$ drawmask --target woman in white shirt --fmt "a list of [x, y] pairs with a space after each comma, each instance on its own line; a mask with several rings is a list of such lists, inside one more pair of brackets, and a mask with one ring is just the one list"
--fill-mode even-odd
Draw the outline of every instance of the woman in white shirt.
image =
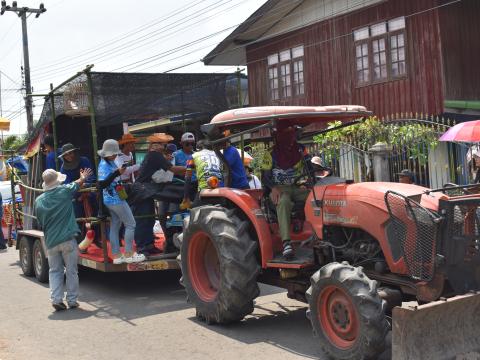
[[253, 170], [252, 168], [246, 165], [245, 168], [246, 173], [249, 184], [250, 189], [262, 189], [262, 185], [260, 180], [259, 180], [257, 176], [254, 175]]

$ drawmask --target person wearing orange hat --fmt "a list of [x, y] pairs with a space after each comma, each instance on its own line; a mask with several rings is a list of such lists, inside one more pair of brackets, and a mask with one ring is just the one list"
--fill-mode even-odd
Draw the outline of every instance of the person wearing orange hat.
[[134, 164], [134, 158], [132, 152], [136, 151], [135, 150], [135, 143], [138, 141], [132, 134], [128, 133], [122, 135], [122, 139], [117, 140], [121, 150], [121, 154], [118, 155], [115, 160], [115, 164], [120, 168], [121, 168], [127, 165], [123, 174], [121, 174], [120, 178], [122, 182], [133, 183], [135, 180], [134, 173], [138, 171], [141, 165], [137, 164]]
[[[136, 182], [134, 186], [152, 182], [152, 175], [158, 170], [162, 169], [167, 172], [171, 172], [175, 175], [183, 176], [185, 173], [185, 167], [172, 165], [164, 156], [165, 146], [174, 139], [172, 136], [164, 133], [155, 133], [146, 138], [150, 145], [148, 151], [140, 167]], [[145, 217], [141, 218], [137, 218], [135, 232], [135, 240], [137, 247], [137, 252], [145, 255], [146, 257], [158, 255], [162, 252], [154, 246], [153, 228], [155, 223], [155, 217]], [[137, 201], [133, 204], [134, 216], [140, 216], [151, 215], [155, 214], [155, 209], [154, 200], [151, 196]], [[166, 244], [166, 247], [170, 247], [174, 244]]]

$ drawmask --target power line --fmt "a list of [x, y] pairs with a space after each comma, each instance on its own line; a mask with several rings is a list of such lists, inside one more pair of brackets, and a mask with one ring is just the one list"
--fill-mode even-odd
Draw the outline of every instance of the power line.
[[0, 71], [0, 74], [4, 76], [9, 80], [15, 84], [20, 85], [18, 86], [23, 86], [20, 83], [12, 79], [9, 75], [2, 71]]
[[[89, 52], [94, 52], [101, 51], [100, 53], [94, 56], [109, 57], [119, 49], [136, 45], [137, 43], [142, 42], [150, 38], [156, 33], [160, 32], [164, 29], [168, 29], [171, 24], [177, 23], [177, 26], [182, 23], [172, 19], [172, 22], [168, 24], [163, 26], [159, 29], [154, 31], [151, 31], [146, 34], [128, 41], [126, 44], [118, 45], [118, 40], [114, 42], [113, 41], [109, 42], [108, 46], [100, 47], [102, 48], [95, 50]], [[65, 66], [63, 61], [62, 63], [63, 67], [47, 70], [53, 66], [47, 66], [43, 70], [36, 73], [37, 77], [42, 76], [47, 73], [56, 72], [60, 69], [65, 69], [75, 67], [79, 65], [84, 63], [85, 61], [92, 62], [91, 60], [85, 60], [87, 59], [91, 59], [91, 55], [84, 54], [86, 55], [80, 55], [80, 58], [84, 57], [84, 60], [78, 60], [79, 57], [75, 57], [70, 60], [71, 64]], [[143, 28], [141, 31], [137, 31], [129, 35], [124, 37], [124, 39], [144, 30]], [[177, 15], [182, 12], [178, 11], [173, 14]], [[203, 10], [207, 9], [213, 5], [209, 5], [207, 8], [201, 9]], [[186, 17], [194, 16], [196, 14], [191, 14]], [[162, 20], [166, 18], [173, 18], [165, 16]], [[226, 1], [224, 0], [218, 0], [217, 2]], [[159, 20], [154, 23], [160, 23], [160, 20]], [[185, 11], [183, 8], [182, 7], [182, 11]], [[114, 48], [108, 48], [112, 46]]]
[[[221, 0], [200, 10], [202, 11], [186, 16], [181, 22], [175, 21], [165, 25], [164, 26], [141, 37], [136, 38], [128, 42], [127, 44], [119, 45], [111, 49], [106, 50], [97, 55], [97, 58], [89, 60], [90, 63], [97, 62], [103, 59], [117, 58], [119, 54], [125, 54], [146, 46], [154, 42], [176, 35], [182, 30], [188, 29], [192, 26], [190, 24], [172, 32], [171, 30], [183, 25], [199, 17], [232, 1], [233, 0]], [[84, 63], [84, 61], [77, 61], [73, 63], [59, 68], [38, 72], [34, 72], [36, 81], [49, 77], [49, 74], [70, 71], [72, 68]], [[158, 36], [166, 32], [171, 32], [161, 37]], [[222, 10], [214, 16], [226, 11], [227, 10]], [[206, 19], [204, 19], [194, 23], [194, 24], [202, 22]], [[121, 50], [132, 48], [126, 52]], [[237, 4], [229, 9], [241, 5]], [[214, 17], [213, 15], [208, 18]], [[219, 3], [219, 5], [213, 6]]]
[[201, 0], [193, 3], [194, 4], [190, 3], [185, 6], [171, 12], [146, 24], [143, 25], [123, 34], [118, 37], [113, 38], [99, 44], [89, 49], [84, 50], [80, 52], [61, 58], [55, 62], [42, 65], [39, 66], [38, 69], [42, 69], [50, 67], [58, 64], [62, 64], [66, 60], [77, 58], [83, 55], [89, 54], [98, 50], [99, 49], [103, 49], [107, 46], [136, 34], [151, 26], [156, 24], [164, 20], [173, 16], [177, 15], [177, 11], [182, 11], [187, 8], [193, 8], [198, 4], [207, 0]]

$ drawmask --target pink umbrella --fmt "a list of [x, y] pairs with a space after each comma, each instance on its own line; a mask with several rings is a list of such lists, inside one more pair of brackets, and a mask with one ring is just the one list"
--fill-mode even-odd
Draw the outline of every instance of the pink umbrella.
[[442, 141], [468, 142], [480, 142], [480, 120], [475, 120], [457, 124], [451, 128], [442, 135], [439, 140]]

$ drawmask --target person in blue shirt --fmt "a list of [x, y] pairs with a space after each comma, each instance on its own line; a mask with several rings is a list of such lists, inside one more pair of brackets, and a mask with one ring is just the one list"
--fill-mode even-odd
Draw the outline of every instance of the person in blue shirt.
[[[80, 156], [79, 151], [73, 144], [67, 143], [62, 148], [59, 158], [63, 160], [62, 165], [59, 172], [67, 176], [63, 184], [68, 184], [79, 178], [81, 169], [91, 169], [91, 175], [86, 179], [86, 183], [90, 184], [95, 183], [96, 179], [92, 164], [88, 158], [83, 156]], [[95, 197], [95, 193], [76, 193], [73, 202], [75, 214], [76, 218], [82, 218], [86, 216], [84, 207], [83, 200], [88, 197], [88, 202], [92, 210], [90, 216], [96, 216], [98, 208]]]
[[225, 143], [225, 147], [223, 151], [223, 155], [226, 162], [229, 168], [229, 184], [225, 184], [225, 186], [238, 189], [250, 189], [249, 184], [243, 163], [237, 148], [231, 145], [230, 141], [227, 140]]
[[[114, 264], [140, 262], [146, 259], [143, 254], [138, 254], [133, 251], [133, 245], [136, 223], [132, 212], [126, 200], [126, 194], [120, 179], [120, 175], [125, 172], [127, 166], [118, 167], [115, 162], [117, 155], [122, 154], [117, 141], [113, 139], [108, 139], [103, 144], [102, 149], [98, 151], [98, 155], [102, 158], [98, 167], [98, 176], [100, 189], [102, 189], [103, 201], [110, 213], [110, 229], [109, 236], [113, 261]], [[125, 226], [125, 251], [123, 255], [120, 251], [120, 247], [119, 232], [122, 224]]]
[[[194, 134], [190, 132], [185, 132], [181, 137], [181, 144], [182, 148], [174, 152], [174, 162], [176, 166], [181, 166], [186, 167], [188, 160], [192, 160], [192, 158], [195, 148], [195, 138]], [[192, 186], [196, 187], [197, 183], [196, 175], [194, 172], [192, 175]]]
[[[56, 170], [55, 156], [58, 156], [59, 154], [56, 155], [54, 151], [54, 139], [52, 135], [51, 134], [47, 134], [44, 138], [43, 143], [46, 154], [46, 165], [45, 169], [52, 169]], [[62, 164], [62, 162], [60, 158], [59, 161], [59, 168]]]

